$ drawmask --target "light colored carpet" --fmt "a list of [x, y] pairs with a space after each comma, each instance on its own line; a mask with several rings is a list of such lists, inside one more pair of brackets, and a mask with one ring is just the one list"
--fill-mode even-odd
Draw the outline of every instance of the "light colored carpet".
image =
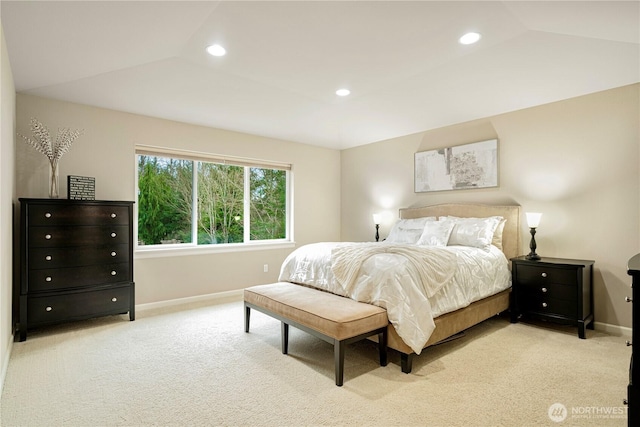
[[[465, 337], [429, 349], [414, 360], [413, 374], [401, 373], [398, 353], [390, 352], [390, 365], [380, 368], [375, 343], [365, 341], [348, 346], [345, 361], [345, 386], [335, 387], [332, 346], [292, 327], [290, 334], [289, 355], [280, 354], [280, 322], [253, 310], [250, 334], [244, 333], [242, 301], [215, 305], [194, 304], [177, 308], [139, 312], [133, 323], [120, 316], [74, 323], [32, 332], [27, 341], [13, 346], [1, 403], [2, 426], [288, 426], [319, 425], [396, 426], [625, 426], [626, 410], [621, 403], [626, 394], [630, 351], [623, 338], [588, 330], [586, 340], [579, 340], [575, 329], [526, 323], [510, 324], [506, 318], [494, 318], [468, 330]], [[551, 405], [564, 404], [566, 419], [557, 424], [548, 415]]]

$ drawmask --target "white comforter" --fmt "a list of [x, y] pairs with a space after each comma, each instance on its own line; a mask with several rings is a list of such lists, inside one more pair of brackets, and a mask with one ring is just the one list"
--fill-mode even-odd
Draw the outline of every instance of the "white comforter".
[[383, 243], [317, 243], [299, 247], [284, 260], [278, 280], [304, 284], [385, 308], [389, 318], [401, 339], [419, 355], [435, 328], [434, 317], [466, 306], [473, 302], [506, 289], [510, 286], [511, 277], [506, 258], [500, 250], [492, 246], [490, 251], [470, 247], [454, 246], [439, 248], [428, 248], [412, 245], [403, 245]]

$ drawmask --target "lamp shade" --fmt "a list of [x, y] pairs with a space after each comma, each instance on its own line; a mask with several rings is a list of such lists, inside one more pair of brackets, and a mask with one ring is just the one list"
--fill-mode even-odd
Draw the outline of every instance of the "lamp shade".
[[539, 225], [542, 214], [543, 213], [532, 213], [528, 212], [527, 214], [526, 212], [527, 223], [530, 228], [537, 228]]
[[375, 224], [379, 225], [381, 222], [381, 214], [373, 214], [373, 220], [374, 224]]

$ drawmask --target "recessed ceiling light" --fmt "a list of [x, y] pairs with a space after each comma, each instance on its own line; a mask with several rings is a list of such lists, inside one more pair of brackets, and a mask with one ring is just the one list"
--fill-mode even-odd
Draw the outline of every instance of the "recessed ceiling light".
[[226, 49], [218, 44], [214, 44], [207, 47], [207, 51], [210, 55], [220, 57], [220, 56], [224, 56], [226, 53]]
[[340, 89], [336, 91], [336, 95], [340, 96], [342, 97], [347, 96], [351, 93], [350, 90], [346, 89]]
[[460, 37], [459, 42], [462, 44], [467, 45], [475, 43], [480, 40], [481, 36], [479, 33], [471, 32], [469, 32]]

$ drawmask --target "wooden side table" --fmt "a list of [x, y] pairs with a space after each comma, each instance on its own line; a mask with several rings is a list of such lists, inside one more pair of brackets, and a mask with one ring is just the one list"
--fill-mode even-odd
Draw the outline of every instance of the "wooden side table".
[[511, 320], [514, 324], [521, 317], [531, 317], [563, 324], [574, 325], [578, 327], [578, 336], [582, 339], [586, 339], [585, 328], [593, 329], [594, 325], [593, 302], [593, 260], [586, 260], [551, 258], [544, 257], [539, 260], [529, 260], [524, 256], [512, 258], [512, 277]]

